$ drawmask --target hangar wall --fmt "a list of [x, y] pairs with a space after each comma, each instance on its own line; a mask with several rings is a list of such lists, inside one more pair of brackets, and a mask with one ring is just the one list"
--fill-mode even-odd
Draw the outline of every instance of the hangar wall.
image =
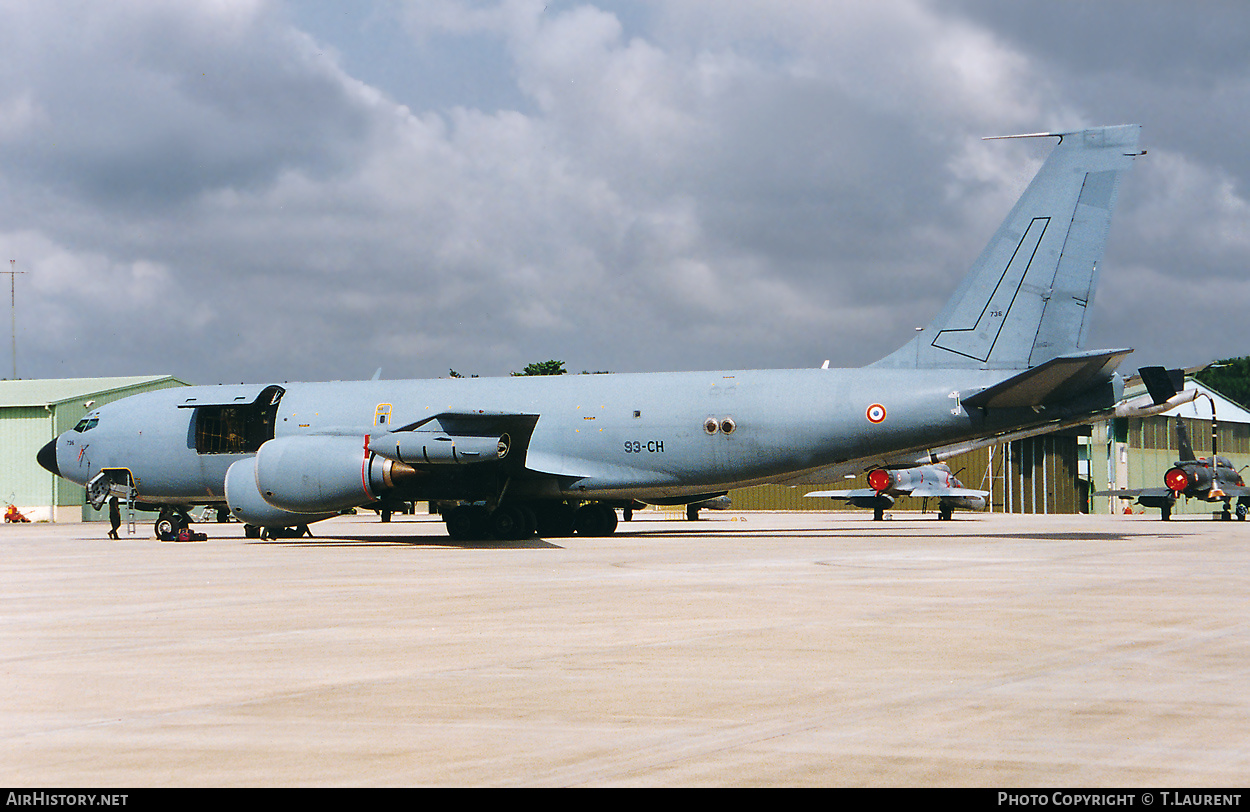
[[89, 411], [85, 404], [91, 401], [94, 408], [130, 395], [188, 384], [171, 376], [148, 376], [0, 381], [0, 503], [14, 505], [32, 521], [79, 521], [84, 515], [85, 489], [53, 475], [38, 465], [35, 455], [47, 442], [72, 427]]
[[[1122, 418], [969, 452], [950, 459], [947, 464], [966, 487], [991, 491], [992, 512], [1029, 513], [1121, 513], [1127, 505], [1138, 514], [1147, 509], [1113, 497], [1093, 496], [1093, 492], [1123, 488], [1162, 487], [1163, 475], [1180, 456], [1175, 426], [1177, 418], [1184, 420], [1197, 457], [1211, 454], [1211, 409], [1216, 411], [1218, 453], [1239, 469], [1250, 464], [1250, 412], [1208, 387], [1191, 380], [1186, 383], [1201, 393], [1195, 401], [1159, 415], [1143, 418]], [[796, 487], [767, 485], [730, 491], [735, 510], [859, 510], [840, 501], [804, 498], [806, 492], [824, 489], [868, 488], [865, 474], [854, 479]], [[1180, 500], [1173, 513], [1210, 514], [1217, 506], [1197, 500]], [[900, 499], [895, 510], [921, 510], [922, 500]], [[1145, 390], [1139, 383], [1126, 389], [1126, 399], [1144, 394]], [[936, 511], [932, 499], [927, 509]]]
[[[1079, 478], [1080, 435], [1076, 430], [1027, 439], [977, 450], [953, 457], [947, 463], [965, 487], [991, 491], [992, 512], [1033, 513], [1080, 513], [1081, 500], [1089, 489]], [[729, 493], [735, 510], [848, 510], [866, 512], [838, 500], [808, 498], [803, 495], [814, 490], [868, 488], [866, 473], [854, 478], [820, 484], [797, 486], [766, 485], [734, 490]], [[937, 510], [936, 500], [930, 500], [926, 507], [920, 499], [901, 498], [894, 510]]]

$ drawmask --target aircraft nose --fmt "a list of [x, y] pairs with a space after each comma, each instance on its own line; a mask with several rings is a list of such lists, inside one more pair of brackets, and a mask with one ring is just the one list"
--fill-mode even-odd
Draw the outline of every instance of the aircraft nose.
[[55, 475], [60, 476], [59, 466], [57, 460], [57, 440], [53, 439], [42, 447], [37, 454], [37, 461], [41, 466]]

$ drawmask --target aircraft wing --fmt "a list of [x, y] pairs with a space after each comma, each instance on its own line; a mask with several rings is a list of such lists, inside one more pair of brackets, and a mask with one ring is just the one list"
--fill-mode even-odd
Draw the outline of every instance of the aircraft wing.
[[[921, 486], [908, 491], [886, 491], [891, 495], [909, 495], [913, 497], [963, 497], [976, 496], [983, 497], [988, 496], [988, 491], [963, 488], [950, 488], [934, 486]], [[816, 491], [805, 494], [806, 497], [822, 497], [840, 499], [863, 498], [869, 498], [877, 496], [878, 492], [872, 489]]]
[[1133, 499], [1143, 495], [1159, 497], [1165, 497], [1170, 496], [1172, 492], [1165, 488], [1147, 488], [1143, 489], [1123, 489], [1096, 491], [1091, 494], [1093, 496], [1113, 496], [1123, 499]]
[[878, 492], [870, 488], [866, 489], [840, 490], [817, 491], [806, 493], [804, 497], [822, 497], [838, 499], [865, 498], [871, 498], [877, 496]]
[[909, 494], [914, 497], [968, 497], [972, 496], [983, 497], [988, 496], [988, 491], [963, 488], [952, 488], [932, 486], [924, 486], [913, 489]]
[[525, 460], [526, 469], [533, 472], [574, 479], [593, 481], [597, 484], [607, 482], [619, 487], [629, 485], [650, 486], [677, 484], [672, 476], [642, 469], [572, 456], [544, 450], [530, 449]]
[[966, 408], [1001, 408], [1038, 406], [1061, 400], [1086, 388], [1099, 379], [1108, 377], [1132, 349], [1120, 349], [1075, 353], [1056, 357], [965, 398], [961, 401]]

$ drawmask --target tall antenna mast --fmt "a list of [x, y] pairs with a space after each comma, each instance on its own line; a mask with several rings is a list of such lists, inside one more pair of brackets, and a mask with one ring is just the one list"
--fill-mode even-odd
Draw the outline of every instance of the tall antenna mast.
[[11, 287], [11, 322], [12, 348], [13, 380], [17, 380], [16, 353], [16, 328], [15, 305], [15, 278], [17, 274], [26, 272], [17, 272], [15, 269], [15, 260], [10, 259], [11, 270], [7, 272], [2, 272], [10, 275]]

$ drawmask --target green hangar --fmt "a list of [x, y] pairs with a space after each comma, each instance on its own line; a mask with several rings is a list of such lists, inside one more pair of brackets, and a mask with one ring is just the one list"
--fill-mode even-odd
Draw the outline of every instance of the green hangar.
[[149, 376], [0, 381], [0, 504], [0, 510], [13, 505], [30, 521], [79, 521], [86, 517], [85, 497], [84, 489], [54, 475], [37, 465], [36, 456], [41, 447], [61, 433], [72, 428], [90, 409], [135, 394], [188, 384], [171, 376]]

